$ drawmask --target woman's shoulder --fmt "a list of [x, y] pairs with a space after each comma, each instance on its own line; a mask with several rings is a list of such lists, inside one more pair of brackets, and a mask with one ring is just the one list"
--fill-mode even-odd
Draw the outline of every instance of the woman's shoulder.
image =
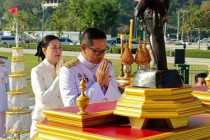
[[32, 71], [37, 71], [41, 70], [45, 68], [45, 66], [43, 62], [42, 62], [36, 66], [32, 68]]

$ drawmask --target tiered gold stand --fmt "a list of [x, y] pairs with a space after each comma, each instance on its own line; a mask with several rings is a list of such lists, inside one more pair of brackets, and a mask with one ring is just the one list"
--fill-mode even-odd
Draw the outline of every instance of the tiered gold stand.
[[176, 128], [186, 126], [188, 122], [188, 117], [192, 115], [199, 114], [204, 112], [204, 110], [201, 106], [201, 102], [197, 99], [191, 94], [192, 88], [188, 86], [177, 88], [152, 89], [148, 88], [138, 88], [130, 86], [126, 86], [124, 93], [126, 95], [122, 97], [118, 102], [115, 109], [114, 114], [117, 115], [129, 117], [130, 122], [133, 128], [144, 128], [146, 125], [149, 119], [165, 119], [167, 123], [170, 128]]
[[31, 120], [31, 114], [32, 110], [30, 109], [29, 108], [29, 104], [28, 93], [26, 89], [27, 84], [26, 79], [27, 75], [25, 74], [24, 73], [25, 65], [25, 61], [23, 55], [23, 48], [21, 47], [13, 47], [11, 65], [11, 75], [9, 75], [9, 80], [10, 92], [7, 92], [8, 96], [8, 109], [6, 112], [6, 128], [7, 138], [9, 139], [13, 137], [20, 138], [20, 135], [25, 133], [29, 133], [30, 132]]

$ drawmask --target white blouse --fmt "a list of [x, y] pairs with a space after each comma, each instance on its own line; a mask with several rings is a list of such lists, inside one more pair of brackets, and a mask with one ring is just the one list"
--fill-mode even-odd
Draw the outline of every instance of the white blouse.
[[[35, 95], [35, 107], [32, 116], [32, 123], [31, 132], [33, 131], [37, 131], [37, 129], [35, 126], [37, 121], [39, 121], [42, 117], [46, 116], [43, 114], [43, 110], [48, 109], [63, 107], [63, 103], [61, 99], [59, 88], [59, 79], [56, 75], [56, 68], [45, 59], [37, 66], [35, 67], [31, 70], [31, 83], [33, 91]], [[32, 137], [32, 132], [30, 137]]]

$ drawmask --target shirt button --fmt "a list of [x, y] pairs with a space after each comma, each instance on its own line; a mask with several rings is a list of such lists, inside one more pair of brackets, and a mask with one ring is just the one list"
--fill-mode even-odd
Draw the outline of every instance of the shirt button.
[[92, 63], [89, 63], [88, 66], [91, 67], [92, 65]]

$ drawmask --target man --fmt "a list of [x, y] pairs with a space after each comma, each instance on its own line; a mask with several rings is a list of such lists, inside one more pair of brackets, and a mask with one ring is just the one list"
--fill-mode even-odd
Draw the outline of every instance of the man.
[[66, 63], [66, 65], [61, 68], [60, 72], [59, 81], [60, 91], [64, 106], [69, 106], [76, 105], [76, 99], [81, 93], [80, 86], [80, 82], [84, 77], [87, 81], [85, 92], [86, 96], [89, 96], [90, 102], [95, 102], [118, 99], [122, 95], [119, 91], [115, 82], [115, 77], [113, 69], [112, 64], [105, 59], [104, 58], [105, 53], [108, 51], [106, 37], [105, 33], [98, 29], [94, 28], [89, 28], [83, 33], [80, 48], [81, 46], [81, 52], [77, 59], [71, 61]]
[[0, 139], [5, 137], [6, 127], [5, 128], [6, 118], [5, 111], [7, 111], [8, 107], [8, 103], [7, 92], [9, 92], [9, 82], [10, 66], [10, 62], [7, 57], [1, 56], [0, 57]]
[[206, 85], [205, 79], [207, 76], [207, 74], [205, 73], [200, 73], [196, 75], [195, 78], [195, 86], [199, 86]]

